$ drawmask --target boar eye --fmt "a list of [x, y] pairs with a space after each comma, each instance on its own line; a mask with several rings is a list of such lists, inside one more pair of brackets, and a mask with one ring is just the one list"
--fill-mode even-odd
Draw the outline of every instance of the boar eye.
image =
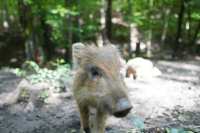
[[93, 78], [96, 77], [101, 76], [101, 72], [100, 72], [99, 68], [95, 67], [92, 67], [91, 70], [91, 74]]

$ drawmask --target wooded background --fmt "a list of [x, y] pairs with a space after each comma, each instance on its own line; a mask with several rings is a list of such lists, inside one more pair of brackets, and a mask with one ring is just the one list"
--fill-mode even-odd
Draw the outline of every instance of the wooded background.
[[117, 45], [121, 50], [126, 59], [136, 56], [153, 57], [172, 59], [179, 57], [179, 58], [183, 58], [200, 54], [200, 0], [0, 0], [0, 66], [7, 65], [18, 66], [26, 60], [33, 60], [40, 64], [44, 64], [49, 61], [55, 58], [64, 58], [66, 61], [71, 62], [71, 48], [73, 43], [78, 42], [100, 45], [104, 45], [110, 43]]

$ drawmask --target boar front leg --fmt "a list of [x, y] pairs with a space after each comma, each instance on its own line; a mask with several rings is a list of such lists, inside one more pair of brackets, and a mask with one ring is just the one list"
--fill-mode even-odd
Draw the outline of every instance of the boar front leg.
[[90, 132], [89, 123], [89, 111], [88, 107], [84, 106], [79, 106], [80, 115], [81, 129], [81, 133], [92, 133]]
[[100, 112], [99, 110], [95, 110], [94, 112], [94, 109], [90, 115], [90, 127], [91, 133], [105, 133], [105, 129], [106, 115], [104, 112]]
[[105, 112], [97, 111], [96, 118], [96, 122], [97, 126], [96, 124], [97, 132], [95, 133], [105, 133], [105, 128], [106, 120], [106, 116]]

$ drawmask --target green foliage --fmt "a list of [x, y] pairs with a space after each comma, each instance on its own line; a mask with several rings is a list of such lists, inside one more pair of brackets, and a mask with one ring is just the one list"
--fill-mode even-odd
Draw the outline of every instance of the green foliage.
[[[51, 70], [46, 68], [40, 68], [35, 62], [31, 61], [27, 61], [24, 66], [24, 70], [18, 69], [20, 68], [14, 69], [14, 73], [18, 75], [18, 76], [22, 76], [29, 80], [32, 84], [36, 84], [41, 82], [45, 82], [51, 85], [52, 88], [57, 92], [64, 91], [65, 89], [65, 83], [70, 80], [71, 80], [70, 73], [70, 67], [68, 64], [67, 65], [63, 59], [58, 59], [54, 62], [52, 62], [52, 65], [56, 68], [55, 70]], [[43, 98], [43, 93], [42, 96]]]
[[22, 88], [19, 95], [18, 102], [28, 102], [29, 98], [30, 98], [30, 94], [28, 90], [26, 88]]
[[43, 102], [46, 102], [46, 100], [49, 96], [49, 91], [45, 90], [44, 90], [40, 92], [38, 96], [38, 99]]
[[194, 133], [194, 132], [186, 130], [182, 128], [166, 128], [166, 133]]
[[68, 12], [69, 14], [69, 10], [68, 10], [64, 7], [60, 5], [56, 5], [58, 6], [54, 9], [50, 10], [51, 13], [57, 15], [61, 16], [59, 17], [64, 17]]
[[196, 20], [200, 20], [200, 12], [196, 12], [192, 13], [191, 17]]
[[60, 47], [66, 47], [67, 42], [65, 38], [66, 38], [66, 33], [69, 28], [72, 28], [67, 26], [67, 16], [76, 16], [80, 13], [75, 10], [68, 9], [64, 4], [65, 3], [59, 3], [61, 4], [56, 4], [58, 5], [54, 7], [47, 10], [46, 23], [49, 24], [52, 28], [52, 37], [51, 39], [57, 43]]
[[[51, 45], [44, 40], [48, 39], [53, 42], [51, 44], [53, 48], [70, 48], [71, 43], [79, 41], [87, 42], [96, 41], [96, 37], [101, 33], [100, 16], [101, 18], [100, 10], [102, 7], [102, 1], [100, 0], [36, 0], [5, 0], [0, 3], [0, 10], [2, 17], [0, 17], [0, 23], [2, 26], [5, 21], [9, 23], [12, 31], [16, 31], [16, 34], [21, 34], [22, 38], [29, 39], [33, 36], [34, 47], [41, 46], [45, 50], [44, 54], [49, 51], [44, 48]], [[166, 29], [166, 44], [172, 44], [177, 33], [177, 24], [178, 14], [180, 10], [181, 1], [173, 0], [163, 0], [159, 1], [153, 0], [112, 0], [112, 10], [113, 16], [119, 18], [124, 23], [129, 24], [133, 23], [137, 25], [140, 32], [142, 41], [144, 42], [149, 40], [149, 30], [153, 31], [151, 40], [159, 43], [163, 34], [166, 22], [168, 23]], [[200, 4], [199, 0], [184, 0], [185, 9], [182, 27], [182, 44], [188, 43], [194, 37], [194, 31], [197, 27], [197, 24], [200, 19]], [[113, 25], [112, 34], [113, 42], [120, 41], [123, 43], [128, 43], [130, 35], [129, 34], [129, 26]], [[46, 29], [49, 35], [44, 35]], [[22, 20], [25, 24], [25, 31], [24, 29]], [[48, 26], [44, 27], [43, 21]], [[169, 10], [170, 14], [166, 14], [167, 10]], [[189, 25], [190, 29], [189, 29], [184, 25]], [[21, 73], [17, 70], [17, 73]]]
[[[36, 62], [30, 61], [25, 61], [25, 64], [24, 62], [23, 67], [25, 70], [26, 71], [30, 73], [30, 72], [33, 73], [37, 73], [40, 69], [40, 68]], [[18, 68], [18, 70], [19, 70], [19, 69]]]
[[59, 68], [57, 67], [63, 66], [69, 68], [69, 65], [66, 65], [66, 64], [64, 59], [56, 59], [55, 61], [51, 61], [49, 64], [53, 67]]
[[26, 75], [26, 71], [23, 70], [18, 68], [14, 68], [16, 69], [11, 69], [11, 72], [15, 73], [16, 75], [20, 77], [24, 77]]

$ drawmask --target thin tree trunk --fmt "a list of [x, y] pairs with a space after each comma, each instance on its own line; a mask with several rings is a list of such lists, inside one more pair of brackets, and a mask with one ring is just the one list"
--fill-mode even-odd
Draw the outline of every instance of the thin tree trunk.
[[106, 6], [107, 4], [106, 9], [106, 35], [108, 40], [110, 41], [111, 40], [112, 32], [112, 0], [106, 0]]
[[177, 31], [175, 41], [174, 51], [172, 57], [174, 58], [178, 55], [179, 57], [180, 53], [180, 49], [179, 51], [180, 47], [181, 40], [182, 30], [183, 18], [185, 10], [184, 0], [181, 0], [180, 6], [180, 10], [178, 16], [177, 27]]
[[78, 37], [79, 41], [82, 41], [81, 28], [81, 15], [80, 4], [80, 0], [77, 0], [77, 4], [79, 15], [77, 16], [78, 28]]
[[139, 57], [141, 54], [140, 42], [137, 42], [136, 45], [136, 49], [135, 54], [136, 52], [136, 57]]
[[152, 55], [151, 46], [152, 48], [152, 29], [149, 29], [148, 34], [148, 39], [146, 47], [147, 52], [146, 50], [147, 54], [146, 52], [147, 56], [147, 57], [151, 57]]
[[3, 17], [2, 15], [3, 19], [3, 26], [8, 32], [8, 30], [10, 23], [9, 15], [8, 10], [8, 5], [7, 0], [3, 0], [3, 8], [4, 6], [3, 13]]
[[[150, 26], [152, 21], [152, 14], [150, 14], [149, 17], [150, 17], [149, 20], [150, 21], [148, 35], [148, 39], [146, 47], [147, 52], [146, 50], [147, 54], [146, 52], [147, 56], [147, 57], [151, 57], [152, 55], [151, 46], [152, 48], [152, 27]], [[149, 5], [150, 11], [153, 7], [153, 2], [155, 1], [151, 0], [149, 1]]]
[[[73, 40], [72, 25], [72, 16], [68, 14], [67, 14], [66, 18], [67, 28], [68, 26], [67, 31], [67, 42], [68, 44], [66, 48], [65, 59], [67, 62], [71, 63], [72, 61], [72, 46]], [[70, 8], [71, 4], [72, 6], [73, 0], [65, 0], [66, 7], [69, 8]]]
[[200, 31], [200, 20], [197, 25], [196, 30], [195, 29], [194, 35], [190, 44], [191, 47], [194, 46], [197, 40], [198, 34]]
[[107, 39], [106, 34], [106, 19], [105, 15], [106, 17], [105, 13], [106, 15], [105, 7], [106, 3], [105, 0], [101, 0], [102, 2], [102, 6], [100, 10], [101, 14], [101, 20], [100, 18], [101, 26], [101, 38], [99, 38], [103, 40], [99, 42], [103, 43], [101, 44], [97, 44], [100, 46], [105, 45], [106, 44], [105, 40]]
[[20, 24], [22, 28], [23, 34], [24, 39], [25, 37], [25, 51], [26, 59], [30, 60], [34, 60], [34, 52], [35, 44], [33, 30], [32, 31], [33, 27], [33, 17], [31, 12], [31, 8], [27, 5], [25, 4], [23, 0], [18, 0], [18, 4], [19, 20]]
[[4, 22], [3, 16], [3, 12], [4, 8], [3, 10], [3, 4], [0, 4], [0, 16], [2, 16], [0, 19], [0, 23], [2, 27], [3, 24], [3, 20]]
[[135, 50], [135, 54], [136, 56], [140, 56], [140, 45], [139, 32], [137, 26], [138, 25], [136, 25], [132, 23], [128, 26], [130, 26], [130, 42], [128, 47], [129, 57], [130, 58], [133, 56], [131, 55], [132, 53], [133, 48]]
[[45, 19], [45, 15], [41, 15], [40, 18], [41, 16], [41, 27], [43, 31], [42, 37], [43, 39], [43, 44], [42, 44], [44, 52], [45, 52], [46, 59], [47, 61], [51, 60], [54, 54], [54, 50], [55, 48], [53, 43], [50, 38], [51, 38], [51, 28], [47, 23], [46, 25]]
[[188, 39], [186, 40], [190, 41], [191, 39], [191, 8], [189, 3], [187, 3], [187, 19], [188, 19], [186, 23], [186, 30], [188, 30], [187, 33]]
[[[136, 37], [138, 35], [134, 35], [138, 33], [134, 33], [136, 32], [136, 26], [134, 26], [131, 22], [129, 17], [129, 33], [130, 31], [129, 35], [129, 39], [128, 50], [128, 54], [129, 58], [132, 58], [132, 46], [136, 46], [134, 47], [138, 46], [135, 44], [137, 43], [136, 40], [137, 42]], [[131, 18], [132, 16], [132, 4], [131, 0], [129, 0], [127, 1], [128, 5], [128, 12]], [[135, 29], [133, 29], [134, 27]], [[137, 47], [136, 50], [137, 51]], [[137, 52], [135, 53], [137, 54]]]
[[69, 63], [71, 63], [72, 59], [72, 46], [73, 40], [72, 25], [72, 18], [71, 17], [73, 16], [68, 15], [67, 19], [68, 21], [67, 22], [69, 27], [68, 30], [68, 44], [66, 52], [66, 58]]
[[101, 36], [102, 41], [99, 41], [103, 43], [102, 44], [98, 44], [99, 46], [108, 44], [110, 40], [109, 40], [111, 37], [111, 29], [112, 25], [111, 18], [112, 3], [111, 1], [113, 0], [101, 0], [102, 2], [102, 8], [100, 9], [101, 15], [101, 20], [100, 18], [101, 24], [101, 34], [102, 38]]
[[163, 45], [166, 39], [168, 29], [169, 23], [169, 15], [171, 11], [170, 9], [165, 9], [164, 14], [164, 22], [163, 20], [164, 24], [163, 29], [161, 37], [161, 45]]
[[19, 20], [20, 24], [25, 35], [28, 35], [27, 31], [28, 32], [30, 33], [30, 30], [32, 30], [33, 17], [31, 11], [31, 7], [27, 5], [22, 1], [24, 0], [18, 0], [18, 4]]

